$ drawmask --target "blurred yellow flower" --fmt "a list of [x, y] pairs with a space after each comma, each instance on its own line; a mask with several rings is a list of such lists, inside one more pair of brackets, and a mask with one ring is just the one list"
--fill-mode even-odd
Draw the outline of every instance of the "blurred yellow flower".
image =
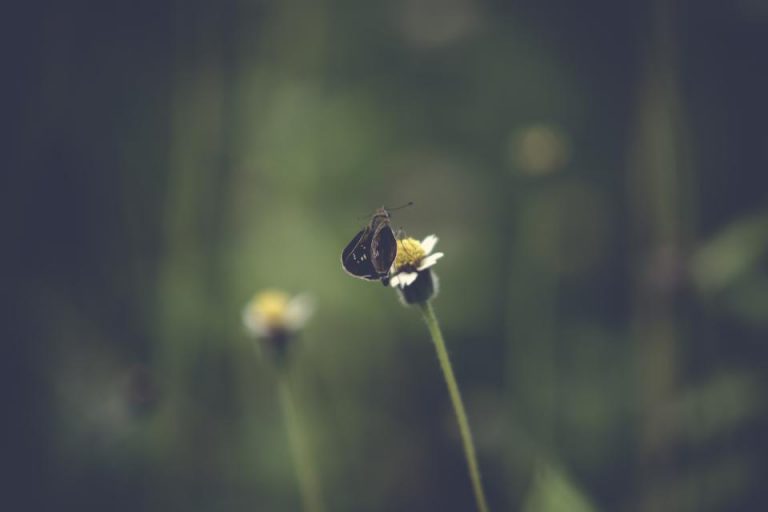
[[243, 322], [250, 333], [257, 337], [270, 337], [289, 334], [301, 330], [313, 313], [315, 308], [314, 301], [308, 294], [299, 294], [292, 297], [283, 291], [274, 289], [267, 289], [258, 293], [248, 302], [243, 311]]
[[568, 135], [563, 129], [556, 125], [545, 123], [538, 123], [527, 127], [513, 134], [510, 139], [509, 150], [511, 159], [515, 166], [525, 174], [533, 176], [541, 176], [553, 174], [566, 166], [571, 157], [571, 144]]

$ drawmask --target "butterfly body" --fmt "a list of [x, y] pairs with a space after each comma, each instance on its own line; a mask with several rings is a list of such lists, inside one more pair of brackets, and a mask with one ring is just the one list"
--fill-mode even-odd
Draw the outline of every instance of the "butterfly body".
[[356, 234], [342, 252], [341, 260], [343, 269], [349, 274], [355, 277], [367, 280], [377, 280], [386, 279], [397, 253], [397, 243], [390, 225], [390, 214], [385, 208], [379, 208], [371, 218], [369, 224]]

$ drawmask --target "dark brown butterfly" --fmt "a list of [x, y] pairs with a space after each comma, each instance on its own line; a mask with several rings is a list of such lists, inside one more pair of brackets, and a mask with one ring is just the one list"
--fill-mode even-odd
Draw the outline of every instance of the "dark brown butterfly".
[[376, 210], [367, 226], [362, 229], [349, 243], [342, 252], [341, 259], [342, 267], [346, 272], [354, 277], [369, 280], [374, 280], [386, 279], [397, 254], [397, 242], [390, 225], [390, 216], [388, 211], [383, 207]]

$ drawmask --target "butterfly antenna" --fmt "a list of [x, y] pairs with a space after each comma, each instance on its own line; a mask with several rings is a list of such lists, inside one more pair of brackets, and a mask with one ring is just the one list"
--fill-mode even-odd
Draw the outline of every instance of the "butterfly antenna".
[[[410, 206], [414, 205], [414, 201], [411, 201], [403, 205], [393, 208], [388, 208], [385, 206], [381, 207], [387, 211], [393, 211], [403, 209]], [[374, 212], [372, 212], [361, 215], [356, 218], [360, 220], [366, 219], [369, 219], [373, 213]]]
[[393, 211], [403, 209], [411, 206], [415, 204], [413, 203], [415, 202], [411, 201], [407, 203], [398, 207], [393, 208], [389, 208], [383, 207], [388, 211]]

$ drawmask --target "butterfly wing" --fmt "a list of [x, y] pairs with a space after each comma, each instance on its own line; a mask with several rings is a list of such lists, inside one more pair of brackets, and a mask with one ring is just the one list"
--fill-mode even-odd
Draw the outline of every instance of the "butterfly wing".
[[349, 243], [342, 252], [341, 261], [343, 269], [349, 274], [355, 277], [368, 280], [378, 280], [380, 276], [375, 267], [371, 259], [371, 230], [366, 227], [357, 234]]
[[385, 276], [388, 274], [397, 254], [397, 241], [388, 222], [379, 225], [376, 230], [371, 240], [371, 258], [374, 268], [379, 275]]

